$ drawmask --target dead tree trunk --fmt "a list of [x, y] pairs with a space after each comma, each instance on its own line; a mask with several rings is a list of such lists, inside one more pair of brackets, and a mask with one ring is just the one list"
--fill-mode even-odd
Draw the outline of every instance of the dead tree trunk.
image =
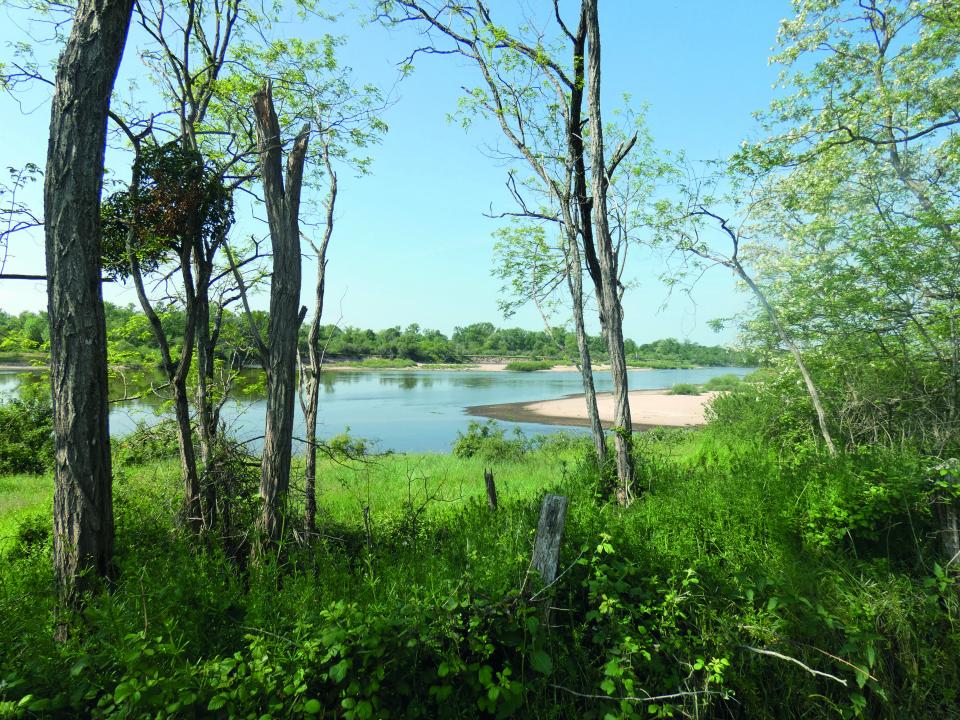
[[591, 134], [593, 213], [593, 224], [599, 259], [601, 282], [599, 302], [606, 324], [606, 336], [614, 390], [615, 418], [615, 433], [614, 438], [618, 485], [617, 496], [622, 504], [629, 503], [633, 496], [632, 420], [629, 403], [627, 367], [625, 357], [622, 326], [622, 306], [620, 296], [616, 257], [608, 221], [607, 192], [609, 181], [604, 156], [603, 132], [600, 105], [601, 69], [600, 65], [601, 49], [596, 0], [585, 0], [588, 44], [587, 76], [589, 91], [589, 119]]
[[273, 255], [270, 301], [270, 321], [267, 345], [266, 387], [267, 403], [260, 490], [263, 506], [259, 529], [261, 542], [272, 542], [279, 538], [290, 477], [299, 324], [301, 320], [299, 309], [301, 278], [299, 211], [304, 162], [309, 140], [309, 126], [305, 126], [297, 137], [287, 159], [286, 182], [284, 178], [279, 122], [273, 104], [270, 82], [253, 97], [263, 184]]
[[76, 606], [84, 594], [94, 588], [98, 578], [111, 576], [114, 536], [110, 446], [109, 441], [106, 336], [101, 284], [100, 197], [102, 186], [107, 117], [113, 86], [123, 52], [132, 9], [132, 0], [79, 0], [70, 34], [58, 63], [52, 107], [44, 190], [45, 240], [50, 330], [51, 375], [56, 451], [54, 513], [54, 563], [59, 599], [64, 606]]

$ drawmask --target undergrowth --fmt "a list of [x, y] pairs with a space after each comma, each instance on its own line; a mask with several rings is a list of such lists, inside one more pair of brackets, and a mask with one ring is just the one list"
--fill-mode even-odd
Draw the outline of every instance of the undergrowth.
[[[29, 516], [0, 562], [0, 716], [454, 718], [522, 716], [539, 718], [782, 717], [957, 718], [960, 687], [957, 586], [940, 558], [930, 500], [936, 488], [927, 458], [873, 448], [830, 458], [805, 445], [788, 453], [717, 422], [705, 430], [655, 431], [635, 436], [639, 498], [627, 509], [608, 501], [598, 490], [605, 486], [581, 438], [531, 442], [479, 426], [470, 431], [468, 456], [399, 456], [329, 460], [324, 466], [318, 538], [307, 547], [290, 539], [272, 558], [257, 568], [241, 568], [214, 542], [199, 542], [174, 525], [178, 495], [176, 464], [168, 461], [124, 467], [115, 482], [118, 578], [112, 591], [91, 598], [64, 645], [55, 644], [48, 515]], [[544, 590], [528, 569], [541, 498], [548, 491], [569, 497], [559, 580]], [[494, 458], [501, 503], [496, 512], [485, 507], [480, 473]], [[296, 507], [290, 512], [291, 539], [299, 521]]]

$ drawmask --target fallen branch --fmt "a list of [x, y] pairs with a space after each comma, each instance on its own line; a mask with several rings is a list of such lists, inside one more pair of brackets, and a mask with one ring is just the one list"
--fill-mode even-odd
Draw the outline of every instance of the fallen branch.
[[791, 662], [799, 666], [814, 676], [821, 676], [835, 681], [847, 687], [847, 680], [838, 677], [834, 675], [813, 669], [799, 660], [795, 658], [774, 651], [743, 645], [744, 648], [758, 654], [765, 655]]

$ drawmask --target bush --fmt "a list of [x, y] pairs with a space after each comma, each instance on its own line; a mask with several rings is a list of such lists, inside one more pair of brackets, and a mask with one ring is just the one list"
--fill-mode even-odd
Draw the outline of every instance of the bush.
[[697, 385], [689, 383], [679, 383], [670, 388], [667, 394], [672, 395], [701, 395], [701, 388]]
[[121, 438], [112, 440], [114, 461], [118, 466], [125, 467], [143, 465], [147, 463], [178, 457], [179, 450], [177, 430], [175, 423], [171, 420], [166, 420], [149, 426], [141, 420], [134, 431]]
[[49, 399], [15, 400], [0, 404], [0, 475], [23, 473], [39, 474], [51, 468], [54, 460], [53, 422], [51, 405]]
[[458, 437], [453, 446], [453, 454], [457, 457], [466, 459], [475, 457], [490, 462], [503, 462], [519, 460], [529, 448], [529, 441], [519, 428], [514, 428], [512, 440], [506, 436], [506, 429], [494, 420], [488, 420], [484, 423], [472, 420], [466, 433], [458, 433]]
[[553, 368], [555, 364], [549, 361], [534, 360], [528, 361], [516, 361], [508, 363], [505, 369], [509, 371], [528, 372], [547, 370]]

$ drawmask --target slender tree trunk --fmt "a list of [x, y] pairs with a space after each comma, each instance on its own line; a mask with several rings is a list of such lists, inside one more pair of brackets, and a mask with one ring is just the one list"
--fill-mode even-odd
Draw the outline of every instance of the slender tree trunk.
[[757, 298], [770, 320], [782, 342], [786, 345], [801, 375], [817, 417], [819, 429], [831, 456], [836, 455], [836, 449], [827, 423], [826, 416], [817, 388], [807, 368], [800, 351], [780, 321], [779, 316], [761, 289], [756, 284], [737, 259], [733, 259], [732, 266], [735, 272], [747, 285]]
[[273, 103], [271, 86], [267, 85], [253, 97], [265, 201], [273, 253], [266, 377], [267, 405], [260, 491], [263, 504], [259, 530], [262, 542], [270, 543], [278, 539], [281, 531], [282, 515], [289, 487], [300, 316], [299, 309], [301, 277], [299, 210], [304, 161], [309, 137], [309, 127], [304, 127], [296, 139], [287, 160], [286, 183], [284, 178], [279, 124]]
[[589, 93], [589, 118], [591, 136], [593, 207], [593, 223], [598, 252], [602, 287], [599, 301], [606, 323], [606, 337], [614, 389], [615, 417], [615, 453], [619, 486], [618, 498], [622, 504], [630, 503], [633, 495], [632, 421], [629, 403], [627, 368], [625, 357], [622, 326], [622, 308], [618, 287], [617, 263], [608, 222], [606, 195], [608, 184], [604, 159], [603, 131], [600, 106], [601, 68], [601, 51], [599, 25], [597, 13], [597, 0], [585, 0], [587, 19], [587, 31], [588, 47], [587, 74]]
[[194, 247], [195, 263], [194, 274], [197, 279], [196, 298], [197, 325], [196, 330], [197, 376], [197, 390], [198, 432], [200, 455], [198, 471], [202, 500], [201, 506], [203, 526], [212, 530], [217, 522], [217, 485], [214, 471], [216, 423], [210, 385], [213, 378], [213, 350], [210, 331], [209, 279], [212, 272], [212, 265], [203, 254], [203, 247]]
[[107, 118], [112, 90], [123, 51], [132, 10], [132, 0], [79, 0], [68, 40], [58, 63], [52, 107], [44, 190], [45, 238], [50, 330], [51, 375], [56, 453], [54, 511], [54, 564], [59, 600], [66, 607], [77, 606], [85, 593], [94, 590], [98, 578], [111, 576], [114, 536], [111, 462], [109, 441], [106, 336], [101, 284], [100, 198], [102, 186]]
[[593, 375], [592, 362], [585, 325], [583, 307], [582, 266], [575, 232], [572, 238], [568, 238], [566, 254], [568, 287], [571, 295], [575, 330], [580, 361], [579, 368], [581, 374], [585, 400], [598, 467], [602, 469], [606, 463], [607, 451], [604, 432], [600, 421]]

